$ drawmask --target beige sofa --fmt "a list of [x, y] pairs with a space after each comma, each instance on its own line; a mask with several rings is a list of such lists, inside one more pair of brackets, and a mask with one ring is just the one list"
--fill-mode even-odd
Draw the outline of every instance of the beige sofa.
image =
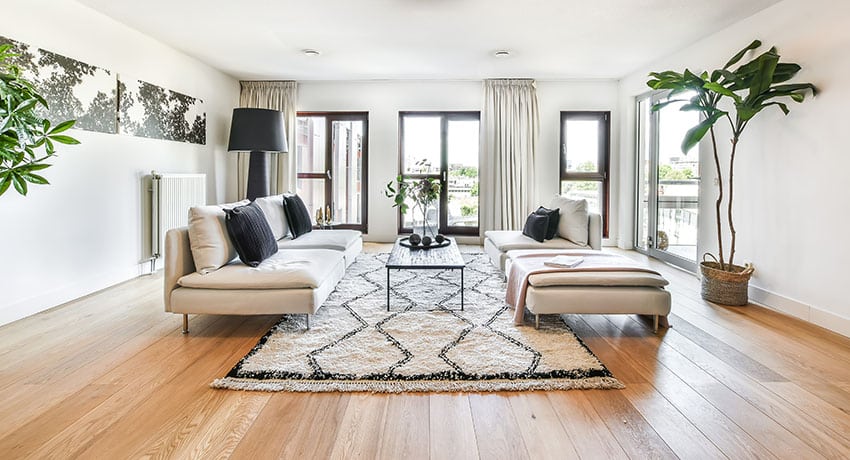
[[505, 263], [508, 251], [515, 250], [530, 250], [541, 249], [545, 250], [562, 249], [589, 249], [602, 250], [602, 219], [601, 215], [594, 213], [588, 213], [588, 224], [587, 245], [580, 245], [559, 236], [541, 243], [527, 236], [523, 235], [521, 231], [513, 231], [493, 230], [485, 232], [484, 250], [493, 264], [505, 273]]
[[[285, 235], [277, 241], [279, 251], [255, 267], [248, 266], [235, 259], [215, 270], [203, 270], [203, 274], [196, 269], [188, 226], [167, 231], [165, 241], [164, 311], [183, 315], [183, 333], [188, 332], [188, 314], [256, 315], [306, 314], [306, 327], [309, 327], [309, 315], [314, 314], [343, 277], [346, 269], [362, 250], [362, 240], [360, 232], [352, 230], [315, 230], [295, 239]], [[267, 218], [280, 219], [283, 213], [266, 212]], [[287, 225], [279, 226], [276, 233], [288, 233]]]

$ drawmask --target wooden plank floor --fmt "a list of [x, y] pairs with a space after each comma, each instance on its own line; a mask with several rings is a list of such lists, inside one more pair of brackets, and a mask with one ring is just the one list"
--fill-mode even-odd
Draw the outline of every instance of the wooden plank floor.
[[[276, 317], [190, 317], [191, 335], [180, 335], [180, 317], [162, 312], [161, 276], [143, 277], [0, 328], [0, 457], [5, 458], [300, 458], [511, 459], [534, 458], [850, 458], [850, 339], [755, 305], [742, 308], [719, 307], [700, 300], [696, 277], [653, 260], [649, 262], [669, 278], [673, 300], [672, 328], [653, 336], [649, 319], [632, 316], [565, 316], [568, 323], [627, 388], [623, 390], [468, 394], [406, 394], [402, 395], [265, 393], [212, 390], [207, 384], [226, 373], [276, 321]], [[387, 245], [366, 245], [369, 251], [387, 251]], [[618, 251], [636, 259], [646, 259], [635, 252]]]

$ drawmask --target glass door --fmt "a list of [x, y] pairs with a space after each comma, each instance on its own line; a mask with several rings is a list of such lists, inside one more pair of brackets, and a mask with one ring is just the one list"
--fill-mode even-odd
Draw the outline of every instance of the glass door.
[[679, 110], [682, 104], [671, 104], [653, 113], [651, 106], [665, 97], [661, 94], [654, 94], [637, 100], [637, 132], [636, 248], [645, 253], [692, 271], [696, 271], [700, 169], [697, 146], [684, 155], [680, 148], [685, 132], [699, 122], [699, 112]]
[[299, 113], [297, 120], [297, 140], [296, 145], [297, 179], [296, 190], [313, 217], [314, 225], [319, 224], [317, 217], [321, 216], [323, 224], [338, 228], [349, 228], [367, 232], [367, 197], [368, 183], [367, 164], [368, 142], [368, 113], [310, 113]]

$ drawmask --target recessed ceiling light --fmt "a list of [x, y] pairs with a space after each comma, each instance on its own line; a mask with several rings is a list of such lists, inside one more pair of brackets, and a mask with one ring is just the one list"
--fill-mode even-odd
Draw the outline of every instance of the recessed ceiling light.
[[303, 52], [302, 53], [307, 56], [316, 56], [320, 55], [320, 52], [318, 50], [310, 49], [305, 49], [301, 51]]
[[507, 50], [498, 50], [493, 53], [494, 57], [501, 58], [505, 58], [510, 56], [511, 52]]

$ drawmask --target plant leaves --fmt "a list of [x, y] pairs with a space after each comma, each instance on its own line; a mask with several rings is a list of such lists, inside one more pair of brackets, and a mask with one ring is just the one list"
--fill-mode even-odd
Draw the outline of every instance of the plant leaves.
[[[48, 134], [57, 134], [65, 131], [69, 129], [75, 125], [76, 120], [68, 120], [57, 125], [51, 130], [50, 130]], [[45, 132], [49, 127], [49, 125], [45, 126]]]
[[732, 66], [739, 62], [744, 56], [748, 52], [757, 48], [761, 46], [761, 41], [755, 40], [748, 45], [748, 46], [741, 50], [737, 53], [724, 65], [723, 70], [729, 69]]
[[73, 145], [80, 144], [78, 140], [72, 137], [65, 135], [48, 135], [49, 139], [63, 144], [69, 145]]
[[727, 113], [718, 110], [717, 112], [701, 121], [699, 124], [687, 131], [683, 140], [681, 147], [683, 153], [687, 155], [690, 150], [699, 143], [712, 126], [722, 117]]

